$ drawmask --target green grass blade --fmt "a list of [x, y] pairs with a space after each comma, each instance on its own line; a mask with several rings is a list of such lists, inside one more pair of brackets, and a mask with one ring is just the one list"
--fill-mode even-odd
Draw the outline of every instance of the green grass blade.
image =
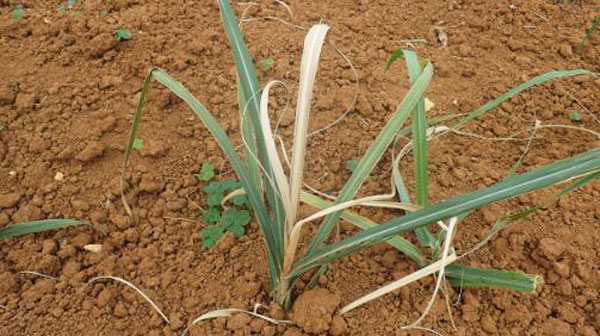
[[[474, 272], [470, 272], [473, 268], [460, 265], [452, 265], [449, 273], [447, 268], [446, 277], [453, 286], [476, 287], [506, 288], [521, 291], [534, 292], [538, 277], [520, 273], [504, 272], [508, 274], [502, 274], [502, 270], [494, 270], [478, 269]], [[551, 199], [543, 204], [532, 207], [516, 213], [505, 216], [498, 220], [487, 235], [471, 250], [467, 254], [482, 246], [501, 230], [508, 226], [511, 223], [537, 211], [547, 205], [558, 200], [562, 196], [579, 188], [599, 178], [600, 178], [600, 171], [578, 179], [562, 189]]]
[[[369, 148], [359, 163], [357, 167], [336, 198], [336, 204], [342, 203], [351, 200], [356, 194], [359, 188], [380, 159], [392, 141], [408, 115], [416, 105], [419, 99], [423, 94], [433, 75], [433, 66], [429, 62], [417, 80], [398, 107], [395, 113], [391, 119], [386, 125]], [[328, 216], [324, 219], [310, 245], [307, 254], [313, 253], [327, 237], [341, 215], [341, 212], [337, 212]]]
[[136, 109], [133, 120], [128, 143], [125, 149], [125, 152], [123, 166], [126, 166], [131, 153], [134, 149], [134, 144], [139, 127], [140, 122], [143, 115], [143, 107], [149, 90], [151, 75], [152, 77], [152, 68], [147, 74], [145, 78], [143, 83], [141, 92]]
[[586, 33], [584, 37], [578, 46], [578, 50], [579, 52], [584, 45], [585, 45], [592, 35], [600, 26], [600, 15], [596, 15], [594, 19], [590, 28], [586, 30]]
[[406, 188], [403, 178], [398, 167], [394, 166], [392, 169], [392, 177], [401, 202], [405, 203], [412, 204], [412, 202], [407, 189]]
[[[402, 237], [398, 236], [394, 236], [384, 241], [404, 253], [414, 261], [421, 267], [425, 264], [425, 258], [421, 251], [414, 245]], [[345, 210], [340, 217], [360, 229], [364, 230], [378, 226], [378, 224], [370, 220], [351, 211]], [[324, 209], [333, 205], [333, 203], [325, 200], [315, 195], [305, 192], [301, 193], [301, 201], [319, 209]]]
[[[401, 173], [398, 167], [395, 164], [392, 168], [392, 177], [401, 202], [406, 203], [413, 203], [407, 190]], [[427, 120], [428, 126], [429, 127], [436, 125], [444, 121], [455, 119], [461, 116], [461, 114], [456, 115], [450, 115], [438, 118]], [[412, 130], [411, 127], [407, 127], [400, 130], [396, 136], [395, 142], [397, 142], [399, 138], [408, 136], [412, 134]]]
[[393, 64], [399, 59], [404, 57], [403, 49], [396, 49], [390, 56], [390, 57], [386, 63], [384, 70], [384, 74], [387, 73]]
[[[259, 93], [260, 89], [253, 62], [249, 55], [248, 50], [238, 26], [235, 16], [227, 0], [218, 0], [221, 16], [226, 33], [229, 39], [235, 61], [239, 82], [244, 96], [248, 101], [247, 108], [253, 128], [253, 133], [256, 138], [256, 142], [258, 149], [258, 157], [262, 166], [265, 170], [268, 177], [263, 178], [263, 182], [270, 207], [274, 212], [275, 219], [271, 223], [268, 229], [275, 240], [266, 242], [277, 244], [270, 247], [274, 252], [278, 263], [283, 260], [283, 237], [280, 237], [280, 226], [284, 225], [285, 217], [284, 209], [280, 198], [270, 181], [274, 181], [273, 173], [269, 159], [267, 155], [264, 136], [260, 131], [259, 109], [260, 97]], [[259, 185], [255, 187], [260, 189]]]
[[520, 272], [514, 272], [492, 269], [484, 269], [457, 264], [453, 264], [445, 267], [446, 278], [453, 287], [475, 287], [502, 288], [525, 292], [535, 292], [536, 286], [540, 281], [540, 277], [535, 276]]
[[530, 192], [562, 182], [573, 177], [597, 172], [600, 168], [600, 148], [580, 155], [553, 163], [528, 173], [512, 177], [487, 188], [464, 194], [392, 220], [378, 226], [317, 250], [301, 259], [295, 264], [293, 273], [300, 273], [307, 269], [336, 260], [340, 257], [376, 243], [383, 241], [391, 236], [413, 230], [418, 227], [461, 214], [488, 204]]
[[508, 91], [497, 98], [488, 102], [467, 115], [467, 116], [452, 126], [453, 129], [458, 129], [466, 123], [472, 120], [494, 108], [521, 92], [534, 86], [556, 78], [571, 77], [580, 75], [593, 74], [593, 72], [582, 69], [575, 69], [577, 70], [565, 71], [552, 71], [539, 76]]
[[162, 71], [156, 70], [151, 70], [145, 80], [143, 87], [143, 92], [140, 98], [136, 112], [128, 146], [125, 152], [126, 154], [125, 163], [127, 161], [133, 147], [133, 141], [136, 137], [138, 124], [141, 117], [145, 101], [141, 99], [146, 97], [150, 81], [152, 77], [168, 88], [188, 105], [201, 120], [213, 136], [228, 158], [231, 164], [248, 196], [248, 198], [257, 217], [259, 225], [267, 243], [267, 254], [269, 261], [269, 265], [272, 272], [271, 279], [275, 285], [280, 271], [277, 267], [275, 251], [270, 250], [271, 247], [276, 246], [269, 222], [268, 215], [259, 191], [250, 179], [247, 169], [237, 154], [227, 135], [212, 116], [196, 98], [180, 83]]
[[[244, 151], [250, 178], [253, 184], [259, 186], [261, 185], [260, 180], [260, 170], [256, 159], [258, 156], [256, 145], [256, 140], [253, 135], [254, 133], [249, 117], [244, 111], [248, 103], [240, 84], [239, 83], [239, 76], [237, 79], [238, 83], [237, 87], [239, 112], [241, 123], [242, 140], [249, 146], [244, 146]], [[262, 189], [259, 190], [262, 195]]]
[[[221, 15], [225, 31], [229, 39], [235, 61], [236, 67], [244, 97], [250, 100], [248, 106], [249, 112], [254, 126], [259, 129], [258, 117], [259, 105], [259, 100], [258, 93], [260, 89], [254, 65], [249, 55], [248, 50], [243, 37], [239, 29], [238, 24], [228, 1], [226, 0], [218, 0]], [[260, 132], [255, 133], [258, 137]]]
[[[426, 131], [428, 126], [425, 114], [425, 107], [424, 96], [422, 96], [414, 109], [412, 113], [412, 124], [411, 122], [414, 163], [414, 167], [415, 187], [417, 204], [423, 207], [428, 206], [427, 145], [427, 138]], [[417, 54], [409, 49], [403, 51], [409, 77], [410, 85], [414, 84], [421, 72], [421, 68]], [[435, 247], [434, 238], [429, 231], [428, 227], [424, 226], [416, 229], [415, 233], [420, 242], [421, 246]]]
[[46, 231], [58, 229], [78, 225], [86, 223], [83, 221], [72, 219], [48, 219], [46, 220], [35, 221], [17, 224], [9, 225], [0, 229], [0, 239], [8, 238], [21, 235]]

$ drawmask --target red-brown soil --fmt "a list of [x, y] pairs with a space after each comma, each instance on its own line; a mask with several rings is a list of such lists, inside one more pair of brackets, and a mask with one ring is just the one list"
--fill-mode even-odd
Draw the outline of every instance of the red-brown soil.
[[[196, 316], [217, 308], [252, 308], [255, 303], [270, 304], [269, 283], [261, 239], [254, 223], [243, 239], [226, 238], [215, 250], [202, 250], [198, 235], [203, 226], [196, 218], [194, 202], [202, 203], [200, 184], [193, 176], [203, 162], [211, 162], [227, 175], [228, 165], [206, 129], [181, 101], [156, 84], [151, 91], [140, 135], [146, 147], [134, 155], [126, 176], [127, 196], [140, 221], [134, 223], [127, 217], [119, 198], [119, 168], [142, 80], [149, 66], [160, 67], [185, 84], [215, 116], [235, 141], [239, 143], [235, 70], [215, 1], [80, 1], [64, 13], [57, 12], [58, 0], [0, 0], [0, 122], [7, 127], [0, 134], [0, 225], [38, 219], [63, 217], [87, 219], [90, 225], [0, 241], [0, 319], [0, 335], [179, 335]], [[435, 104], [431, 117], [469, 111], [523, 81], [550, 70], [582, 68], [600, 71], [600, 32], [581, 51], [576, 48], [600, 7], [598, 0], [402, 1], [289, 1], [293, 18], [278, 4], [265, 1], [246, 12], [246, 17], [276, 16], [305, 27], [321, 21], [332, 25], [330, 38], [355, 64], [361, 81], [358, 102], [343, 122], [309, 140], [306, 177], [309, 184], [329, 194], [339, 190], [348, 176], [344, 162], [363, 153], [409, 87], [401, 61], [385, 76], [381, 70], [392, 51], [405, 46], [404, 39], [425, 39], [427, 43], [413, 43], [420, 55], [432, 61], [437, 71], [427, 95]], [[534, 295], [483, 288], [449, 292], [454, 329], [441, 296], [423, 325], [446, 335], [597, 335], [600, 330], [600, 206], [600, 183], [595, 182], [511, 226], [466, 261], [472, 265], [519, 270], [543, 276], [546, 282]], [[430, 277], [340, 317], [319, 305], [318, 320], [307, 321], [315, 312], [295, 306], [292, 318], [301, 326], [277, 327], [244, 315], [206, 322], [192, 329], [193, 335], [303, 335], [302, 327], [335, 335], [427, 335], [424, 331], [399, 329], [415, 320], [431, 295], [434, 283]], [[506, 137], [529, 128], [537, 118], [544, 124], [565, 124], [600, 131], [600, 114], [600, 79], [587, 76], [551, 82], [525, 92], [463, 129], [487, 137]], [[431, 194], [434, 201], [493, 184], [503, 178], [525, 149], [524, 141], [498, 141], [451, 134], [430, 142]], [[335, 263], [319, 284], [343, 304], [415, 269], [409, 260], [383, 244]], [[275, 58], [274, 68], [259, 72], [261, 84], [273, 78], [286, 81], [294, 98], [305, 31], [273, 20], [246, 22], [243, 29], [254, 59]], [[332, 121], [351, 103], [355, 88], [353, 75], [346, 63], [329, 48], [325, 48], [318, 76], [311, 128], [316, 129]], [[575, 129], [540, 129], [520, 172], [600, 146], [595, 136]], [[472, 214], [459, 228], [455, 247], [462, 253], [479, 241], [500, 216], [545, 201], [556, 188], [497, 204]], [[168, 325], [134, 291], [116, 282], [102, 281], [86, 286], [87, 280], [100, 275], [117, 275], [141, 287], [165, 312], [172, 322]], [[389, 161], [387, 157], [363, 187], [362, 194], [386, 192], [389, 185]], [[359, 212], [379, 222], [398, 214], [365, 208]], [[111, 34], [118, 27], [132, 30], [133, 39], [116, 43]], [[449, 40], [445, 48], [436, 39], [435, 26], [443, 26]], [[11, 10], [22, 3], [26, 14], [18, 23], [10, 18]], [[284, 119], [281, 133], [289, 139], [292, 133], [291, 118]], [[100, 254], [83, 250], [84, 244], [103, 244]], [[266, 314], [284, 319], [281, 309], [273, 306]], [[571, 111], [579, 111], [584, 119], [576, 123], [568, 117]], [[409, 181], [411, 160], [401, 163]], [[49, 279], [19, 271], [35, 271], [55, 278]], [[355, 230], [342, 224], [342, 236]], [[300, 294], [308, 278], [301, 278], [298, 286]], [[245, 7], [232, 4], [239, 17]], [[272, 108], [283, 107], [282, 94]], [[59, 171], [65, 179], [54, 180]]]

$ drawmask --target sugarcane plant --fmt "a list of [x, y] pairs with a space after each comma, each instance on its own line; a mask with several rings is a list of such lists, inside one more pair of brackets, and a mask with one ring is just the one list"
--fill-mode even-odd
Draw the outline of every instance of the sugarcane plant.
[[[270, 82], [260, 89], [255, 68], [231, 8], [227, 0], [218, 0], [221, 16], [236, 64], [238, 85], [238, 101], [243, 149], [243, 155], [238, 154], [234, 145], [212, 115], [183, 85], [163, 71], [152, 68], [145, 78], [125, 152], [124, 169], [132, 152], [151, 80], [155, 79], [184, 101], [206, 126], [225, 154], [240, 182], [242, 192], [246, 194], [264, 241], [274, 301], [287, 308], [292, 301], [295, 281], [302, 274], [316, 268], [324, 270], [327, 265], [361, 249], [381, 243], [390, 244], [405, 254], [417, 264], [420, 270], [400, 281], [392, 284], [353, 304], [358, 305], [402, 285], [436, 272], [453, 285], [467, 287], [498, 287], [530, 292], [535, 290], [537, 277], [518, 272], [475, 268], [455, 263], [460, 258], [453, 250], [451, 244], [454, 230], [469, 212], [489, 204], [577, 178], [565, 191], [569, 191], [600, 176], [600, 148], [518, 175], [512, 175], [492, 186], [457, 196], [435, 204], [430, 204], [427, 192], [427, 139], [432, 137], [431, 127], [440, 120], [428, 120], [425, 114], [424, 93], [433, 76], [433, 64], [428, 61], [422, 65], [414, 51], [403, 51], [410, 82], [410, 89], [386, 124], [354, 168], [350, 177], [333, 201], [305, 190], [303, 186], [304, 164], [311, 99], [321, 51], [329, 26], [322, 23], [312, 26], [306, 35], [301, 63], [291, 159], [287, 170], [278, 147], [270, 123], [268, 109], [269, 93], [275, 82]], [[411, 146], [414, 157], [416, 204], [410, 197], [397, 164], [401, 155], [393, 159], [393, 193], [354, 199], [359, 189], [384, 154], [398, 136], [412, 136]], [[475, 110], [445, 130], [455, 130], [522, 91], [551, 79], [590, 74], [587, 70], [554, 71], [537, 77], [509, 91]], [[403, 215], [381, 224], [375, 223], [346, 209], [353, 206], [374, 206], [404, 210]], [[360, 228], [360, 232], [327, 245], [327, 240], [340, 218]], [[299, 206], [301, 201], [321, 210], [305, 218], [299, 218]], [[303, 225], [321, 219], [314, 237], [303, 237]], [[422, 247], [434, 252], [427, 256], [422, 249], [399, 235], [414, 231]], [[308, 248], [299, 255], [298, 248], [301, 239], [309, 239]], [[411, 115], [411, 126], [403, 128], [404, 121]], [[498, 222], [505, 224], [518, 216], [512, 216]], [[132, 211], [123, 195], [123, 202], [130, 215]], [[437, 233], [433, 234], [430, 225], [438, 225]], [[344, 312], [354, 307], [344, 307]]]

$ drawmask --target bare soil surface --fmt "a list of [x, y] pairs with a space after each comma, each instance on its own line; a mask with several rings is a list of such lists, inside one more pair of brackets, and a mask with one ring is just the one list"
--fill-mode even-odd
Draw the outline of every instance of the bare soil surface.
[[[280, 307], [270, 305], [269, 282], [261, 238], [254, 222], [244, 238], [226, 237], [215, 249], [203, 250], [198, 235], [204, 226], [195, 214], [197, 204], [204, 205], [200, 183], [194, 176], [203, 162], [212, 162], [223, 177], [233, 177], [222, 153], [203, 125], [180, 100], [156, 84], [152, 87], [140, 133], [146, 146], [134, 154], [126, 176], [126, 193], [139, 221], [129, 220], [119, 198], [119, 173], [130, 126], [143, 78], [150, 67], [161, 67], [184, 84], [217, 118], [237, 145], [240, 141], [234, 65], [215, 1], [81, 1], [58, 12], [59, 0], [0, 0], [0, 123], [6, 127], [0, 133], [0, 225], [45, 218], [81, 218], [90, 225], [0, 241], [0, 335], [179, 335], [194, 318], [216, 308], [252, 309], [257, 302], [267, 306], [263, 313], [276, 318], [287, 318]], [[600, 7], [598, 0], [392, 1], [288, 1], [293, 17], [277, 2], [259, 1], [260, 6], [231, 4], [239, 17], [246, 8], [243, 30], [255, 62], [271, 57], [276, 61], [270, 70], [257, 70], [262, 84], [272, 79], [284, 80], [295, 98], [305, 27], [321, 22], [332, 25], [329, 39], [355, 64], [359, 77], [358, 100], [343, 121], [309, 139], [306, 182], [324, 192], [335, 194], [350, 175], [343, 163], [362, 155], [409, 88], [401, 60], [385, 76], [382, 70], [392, 50], [414, 46], [422, 58], [431, 59], [437, 72], [426, 96], [436, 104], [430, 117], [467, 112], [526, 80], [548, 71], [581, 68], [600, 71], [600, 33], [595, 34], [583, 49], [576, 48]], [[600, 328], [600, 183], [595, 182], [513, 225], [465, 261], [471, 265], [519, 270], [544, 277], [544, 285], [534, 294], [488, 289], [448, 289], [449, 309], [441, 295], [423, 325], [444, 335], [598, 335]], [[191, 335], [430, 335], [425, 331], [400, 329], [418, 318], [434, 288], [433, 278], [422, 280], [340, 317], [334, 312], [339, 306], [416, 269], [408, 259], [383, 244], [337, 262], [319, 281], [320, 289], [304, 290], [310, 274], [300, 279], [297, 292], [300, 296], [290, 314], [295, 326], [276, 326], [242, 314], [205, 322], [191, 329]], [[524, 152], [527, 142], [500, 138], [525, 137], [536, 119], [544, 125], [570, 125], [600, 132], [600, 78], [585, 76], [547, 83], [527, 91], [462, 129], [482, 137], [449, 134], [430, 142], [430, 193], [434, 202], [500, 181]], [[315, 93], [311, 130], [332, 123], [351, 103], [357, 88], [351, 68], [328, 46], [323, 52]], [[594, 134], [567, 128], [539, 129], [519, 173], [600, 146]], [[478, 210], [459, 226], [455, 247], [462, 253], [474, 246], [502, 216], [545, 201], [558, 190], [552, 188]], [[120, 283], [104, 280], [86, 286], [89, 279], [103, 275], [119, 276], [142, 288], [171, 319], [168, 325], [137, 293]], [[360, 191], [364, 195], [389, 191], [389, 159], [388, 154]], [[401, 214], [361, 208], [360, 213], [379, 222]], [[288, 140], [293, 135], [291, 112], [287, 113], [279, 132]], [[120, 27], [132, 30], [132, 40], [116, 42], [111, 33]], [[22, 20], [12, 20], [11, 11], [22, 3], [25, 9]], [[283, 89], [271, 107], [277, 111], [286, 103]], [[412, 181], [410, 157], [401, 163], [408, 181]], [[82, 248], [88, 243], [102, 244], [102, 251], [94, 254]], [[441, 27], [448, 37], [447, 46], [439, 44], [436, 27]], [[344, 236], [356, 231], [342, 223], [339, 234]], [[571, 121], [572, 110], [582, 114], [582, 121]], [[18, 272], [36, 271], [52, 278]], [[276, 17], [298, 26], [289, 25], [267, 17]]]

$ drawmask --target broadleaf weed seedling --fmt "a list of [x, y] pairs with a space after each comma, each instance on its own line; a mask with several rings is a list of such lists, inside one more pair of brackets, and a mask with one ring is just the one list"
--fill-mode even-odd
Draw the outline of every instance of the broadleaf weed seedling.
[[578, 121], [582, 121], [583, 119], [582, 115], [579, 112], [575, 111], [571, 111], [571, 112], [569, 116], [570, 120], [578, 122]]
[[214, 167], [214, 165], [210, 163], [203, 163], [200, 170], [198, 175], [196, 175], [197, 179], [201, 181], [209, 181], [211, 178], [215, 176]]
[[25, 12], [24, 7], [23, 5], [18, 5], [12, 12], [11, 14], [12, 18], [16, 21], [20, 21], [23, 17]]
[[[203, 248], [211, 248], [217, 243], [226, 232], [230, 232], [237, 238], [241, 238], [245, 233], [246, 227], [249, 223], [251, 218], [248, 206], [246, 195], [235, 195], [226, 200], [234, 206], [225, 207], [224, 203], [227, 194], [229, 194], [233, 191], [240, 188], [240, 182], [229, 179], [227, 180], [210, 182], [202, 188], [202, 192], [206, 194], [206, 204], [209, 208], [204, 211], [198, 211], [197, 214], [202, 216], [202, 221], [208, 226], [200, 232]], [[214, 166], [209, 163], [204, 163], [197, 178], [202, 181], [209, 181], [214, 175]]]
[[267, 71], [273, 67], [275, 63], [275, 59], [271, 57], [269, 57], [265, 59], [262, 59], [259, 63], [260, 68], [264, 71]]
[[140, 149], [141, 151], [144, 147], [144, 140], [140, 138], [136, 138], [134, 141], [133, 146], [132, 148], [139, 151]]
[[116, 41], [120, 41], [127, 40], [132, 38], [132, 34], [130, 30], [126, 29], [116, 29], [114, 32], [114, 37]]
[[353, 173], [356, 169], [358, 166], [359, 162], [360, 161], [355, 158], [353, 158], [345, 162], [345, 167], [349, 172]]

